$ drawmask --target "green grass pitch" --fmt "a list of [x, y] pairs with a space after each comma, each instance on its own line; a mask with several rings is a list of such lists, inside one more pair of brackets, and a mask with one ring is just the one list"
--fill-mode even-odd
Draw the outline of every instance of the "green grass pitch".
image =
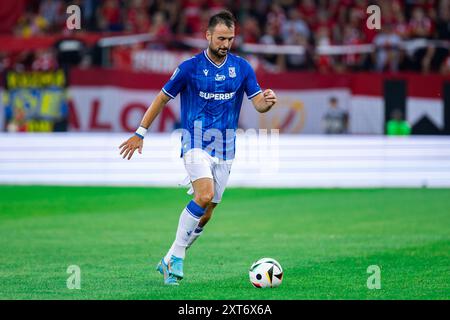
[[[185, 277], [179, 287], [166, 287], [154, 268], [173, 240], [180, 212], [190, 199], [185, 189], [125, 187], [78, 187], [0, 186], [0, 299], [449, 299], [450, 292], [450, 189], [228, 189], [203, 235], [188, 252], [185, 262]], [[248, 269], [252, 262], [262, 257], [276, 258], [284, 269], [283, 284], [277, 289], [255, 289], [248, 280]], [[367, 284], [369, 265], [378, 265], [381, 269], [381, 289], [368, 290]], [[81, 289], [69, 290], [66, 283], [69, 276], [67, 269], [72, 264], [81, 268]]]

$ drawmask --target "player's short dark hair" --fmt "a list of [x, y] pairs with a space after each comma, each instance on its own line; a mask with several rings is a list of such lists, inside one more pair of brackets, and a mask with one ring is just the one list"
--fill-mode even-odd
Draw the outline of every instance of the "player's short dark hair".
[[231, 28], [235, 26], [236, 20], [231, 12], [227, 10], [224, 10], [214, 15], [209, 19], [208, 28], [211, 32], [217, 24], [224, 24], [229, 28]]

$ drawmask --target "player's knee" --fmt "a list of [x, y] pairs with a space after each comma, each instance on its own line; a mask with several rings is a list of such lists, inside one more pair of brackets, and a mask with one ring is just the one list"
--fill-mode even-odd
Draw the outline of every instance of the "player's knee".
[[212, 200], [214, 196], [214, 192], [204, 192], [200, 194], [196, 197], [197, 202], [198, 202], [202, 205], [208, 205]]

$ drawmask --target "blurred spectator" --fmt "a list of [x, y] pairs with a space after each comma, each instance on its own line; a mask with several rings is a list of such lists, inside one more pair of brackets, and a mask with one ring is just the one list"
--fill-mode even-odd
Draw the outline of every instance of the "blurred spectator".
[[227, 8], [226, 7], [225, 0], [208, 0], [207, 3], [207, 5], [209, 12], [210, 15], [214, 15]]
[[392, 24], [385, 24], [382, 28], [380, 33], [374, 38], [374, 44], [376, 45], [375, 58], [375, 70], [380, 72], [384, 71], [388, 71], [393, 72], [398, 71], [399, 67], [400, 59], [400, 48], [401, 40], [400, 36], [395, 33]]
[[298, 0], [277, 0], [278, 4], [282, 7], [284, 11], [289, 11], [289, 9], [290, 9], [297, 6], [298, 2]]
[[[245, 43], [302, 45], [306, 50], [307, 55], [285, 55], [273, 54], [260, 56], [267, 69], [275, 72], [283, 69], [292, 70], [304, 70], [312, 67], [321, 72], [337, 72], [345, 70], [370, 70], [385, 71], [412, 70], [426, 72], [437, 72], [445, 70], [449, 51], [448, 41], [450, 37], [450, 0], [315, 0], [238, 0], [76, 0], [72, 1], [58, 0], [30, 0], [14, 28], [14, 33], [22, 38], [52, 34], [66, 35], [65, 21], [66, 17], [65, 9], [70, 4], [80, 5], [82, 15], [82, 30], [77, 33], [89, 31], [106, 32], [150, 33], [165, 40], [159, 43], [153, 43], [147, 47], [162, 49], [172, 48], [191, 49], [179, 36], [187, 36], [204, 39], [204, 31], [210, 16], [224, 8], [230, 9], [237, 17], [235, 49]], [[317, 54], [317, 47], [329, 45], [357, 45], [376, 44], [377, 50], [369, 60], [367, 54], [347, 53], [336, 55]], [[381, 32], [366, 28], [367, 8], [371, 3], [381, 6]], [[2, 58], [15, 69], [14, 62], [18, 62], [17, 68], [32, 68], [24, 57], [7, 57]], [[108, 57], [97, 48], [97, 57]], [[421, 39], [440, 41], [420, 43]], [[123, 47], [117, 50], [119, 57]], [[409, 41], [420, 39], [416, 44]], [[99, 58], [92, 59], [97, 65]], [[83, 64], [89, 60], [82, 58]], [[6, 68], [3, 61], [1, 67]]]
[[149, 32], [150, 34], [160, 38], [166, 37], [170, 35], [171, 33], [170, 27], [163, 12], [156, 12], [153, 16], [152, 23]]
[[448, 40], [450, 39], [450, 0], [443, 0], [440, 2], [439, 13], [436, 28], [437, 32], [437, 36], [439, 39]]
[[[409, 23], [409, 37], [412, 39], [431, 39], [432, 35], [433, 27], [431, 19], [425, 15], [423, 7], [417, 6], [413, 10], [411, 19]], [[428, 72], [430, 69], [430, 64], [433, 56], [435, 52], [433, 46], [427, 46], [427, 47], [418, 49], [414, 54], [414, 59], [415, 65], [416, 70], [421, 70], [424, 72]]]
[[[317, 25], [317, 28], [314, 33], [314, 38], [313, 40], [316, 47], [327, 46], [332, 45], [331, 28], [332, 26], [326, 22], [325, 14], [321, 14], [322, 17]], [[314, 56], [315, 66], [317, 70], [321, 73], [327, 73], [332, 71], [335, 64], [335, 58], [331, 55], [320, 55], [316, 53]]]
[[78, 0], [81, 2], [82, 24], [84, 29], [91, 31], [98, 31], [97, 19], [96, 18], [96, 13], [100, 4], [98, 0]]
[[204, 39], [205, 35], [205, 29], [201, 29], [205, 24], [205, 20], [209, 22], [209, 11], [201, 6], [189, 9], [196, 12], [195, 16], [189, 17], [183, 14], [181, 14], [180, 20], [177, 26], [177, 34], [184, 35], [200, 39]]
[[[287, 70], [305, 70], [312, 66], [311, 59], [309, 53], [309, 42], [310, 30], [307, 24], [301, 17], [298, 8], [290, 8], [288, 14], [288, 19], [284, 20], [281, 29], [281, 34], [284, 44], [302, 46], [305, 50], [305, 54], [287, 54], [285, 61]], [[304, 3], [308, 5], [308, 1]]]
[[27, 125], [26, 112], [24, 108], [22, 108], [16, 107], [15, 109], [14, 107], [13, 115], [9, 122], [8, 122], [6, 126], [6, 130], [9, 132], [26, 132], [27, 130]]
[[45, 33], [49, 27], [49, 24], [46, 19], [42, 16], [34, 13], [30, 11], [26, 11], [22, 17], [19, 20], [15, 30], [16, 35], [27, 38], [38, 35], [41, 35]]
[[410, 10], [407, 10], [409, 14], [411, 10], [413, 11], [418, 8], [420, 8], [426, 16], [431, 18], [433, 20], [437, 19], [436, 18], [436, 11], [435, 9], [437, 0], [413, 0], [413, 1], [410, 0], [405, 3], [410, 6]]
[[239, 36], [244, 43], [258, 43], [259, 40], [261, 36], [261, 31], [258, 22], [256, 18], [252, 16], [248, 16], [243, 23], [241, 27], [241, 32]]
[[314, 41], [316, 46], [327, 46], [332, 45], [330, 30], [327, 26], [322, 26], [318, 28], [314, 35], [315, 37]]
[[10, 63], [9, 68], [13, 69], [18, 72], [22, 71], [26, 71], [30, 70], [32, 65], [34, 56], [32, 52], [27, 50], [21, 52], [14, 56], [12, 58], [11, 65]]
[[[345, 28], [343, 33], [344, 37], [343, 45], [354, 45], [363, 44], [362, 32], [361, 34], [360, 29], [349, 25], [348, 24]], [[349, 54], [343, 55], [343, 63], [351, 70], [358, 70], [362, 67], [364, 55], [356, 53]]]
[[386, 134], [390, 136], [401, 135], [410, 135], [411, 133], [411, 127], [410, 125], [404, 118], [402, 111], [398, 109], [394, 109], [392, 113], [390, 119], [387, 123], [386, 132]]
[[129, 70], [131, 67], [131, 58], [132, 60], [131, 53], [132, 51], [131, 46], [125, 45], [120, 45], [122, 46], [117, 46], [112, 49], [111, 52], [111, 61], [115, 68], [121, 70]]
[[394, 30], [396, 34], [400, 36], [402, 40], [404, 40], [408, 39], [410, 31], [409, 28], [408, 24], [404, 15], [402, 11], [398, 11], [395, 16], [396, 23], [395, 24]]
[[299, 11], [295, 8], [289, 9], [288, 19], [283, 22], [281, 32], [282, 37], [286, 43], [291, 43], [296, 42], [292, 39], [299, 36], [308, 39], [310, 35], [310, 31], [308, 26], [305, 22], [300, 16]]
[[446, 75], [450, 75], [450, 54], [449, 54], [444, 61], [441, 66], [440, 69], [441, 74]]
[[99, 22], [100, 30], [107, 31], [120, 31], [124, 30], [122, 13], [120, 6], [119, 0], [105, 0], [102, 4], [98, 11], [97, 16]]
[[52, 49], [51, 48], [49, 49], [39, 49], [35, 51], [35, 56], [31, 68], [36, 71], [44, 71], [53, 70], [57, 69], [58, 64], [57, 63], [55, 55]]
[[65, 14], [65, 6], [62, 1], [48, 0], [44, 0], [40, 3], [39, 10], [39, 16], [43, 17], [49, 25], [49, 29], [53, 31], [60, 31], [65, 24], [66, 15]]
[[0, 50], [0, 73], [3, 72], [8, 69], [11, 63], [11, 60], [9, 56], [4, 52], [1, 52]]
[[344, 134], [348, 132], [348, 121], [349, 117], [348, 112], [344, 110], [339, 107], [337, 98], [332, 96], [329, 100], [329, 107], [324, 116], [322, 120], [324, 130], [326, 134]]
[[[331, 31], [335, 26], [336, 23], [330, 17], [330, 16], [329, 12], [321, 8], [318, 12], [317, 18], [315, 22], [311, 25], [311, 29], [316, 33], [321, 29], [327, 29]], [[329, 35], [331, 36], [331, 32]]]
[[[160, 6], [156, 9], [152, 8], [151, 7], [150, 14], [160, 11], [164, 12], [166, 16], [166, 19], [171, 31], [171, 33], [177, 33], [177, 29], [179, 24], [180, 19], [180, 15], [182, 15], [181, 6], [181, 1], [177, 0], [160, 0], [159, 3]], [[149, 1], [151, 0], [147, 0], [145, 1]], [[153, 2], [154, 4], [154, 1], [150, 1]]]
[[181, 22], [179, 26], [179, 33], [195, 34], [201, 31], [201, 12], [204, 4], [204, 0], [183, 0], [181, 8], [182, 13], [181, 16]]
[[125, 29], [133, 33], [144, 33], [149, 31], [150, 27], [150, 18], [147, 11], [148, 9], [146, 1], [140, 0], [132, 0], [129, 7], [126, 12]]
[[[285, 71], [285, 66], [284, 55], [280, 54], [266, 54], [262, 56], [264, 63], [264, 68], [269, 71], [276, 72]], [[267, 24], [265, 34], [261, 37], [260, 42], [261, 44], [270, 45], [276, 45], [282, 43], [282, 38], [277, 34], [275, 26], [271, 24]]]
[[303, 54], [286, 54], [286, 69], [289, 71], [302, 70], [306, 70], [310, 68], [313, 64], [311, 56], [309, 50], [310, 50], [308, 42], [304, 35], [300, 33], [293, 33], [286, 44], [291, 45], [301, 46], [305, 49]]
[[268, 13], [267, 14], [267, 23], [271, 25], [275, 28], [277, 33], [281, 32], [281, 29], [286, 19], [286, 15], [283, 9], [277, 2], [273, 2], [269, 9]]
[[298, 7], [298, 11], [301, 15], [301, 16], [309, 25], [313, 25], [316, 19], [317, 15], [317, 8], [315, 3], [314, 0], [300, 0], [300, 3]]
[[[450, 0], [443, 0], [440, 2], [438, 18], [436, 25], [436, 36], [437, 40], [446, 41], [450, 41]], [[448, 58], [450, 51], [449, 47], [440, 46], [435, 49], [435, 53], [432, 62], [433, 63], [432, 67], [439, 71], [445, 70], [446, 63], [448, 68], [449, 59]]]

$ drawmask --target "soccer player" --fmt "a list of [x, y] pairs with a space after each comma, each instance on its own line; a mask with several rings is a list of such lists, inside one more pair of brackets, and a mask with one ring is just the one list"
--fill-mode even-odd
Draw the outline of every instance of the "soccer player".
[[175, 240], [167, 253], [158, 264], [157, 269], [164, 277], [164, 283], [170, 285], [178, 285], [178, 281], [183, 278], [183, 262], [187, 248], [201, 235], [204, 227], [211, 217], [214, 209], [221, 200], [229, 176], [235, 149], [235, 131], [237, 127], [244, 91], [256, 110], [261, 113], [268, 112], [277, 100], [275, 93], [270, 89], [262, 91], [256, 79], [254, 71], [246, 60], [229, 52], [235, 36], [235, 19], [229, 11], [223, 11], [210, 18], [206, 35], [209, 44], [207, 49], [180, 64], [145, 113], [140, 125], [133, 136], [119, 146], [121, 155], [129, 160], [135, 151], [142, 153], [144, 135], [154, 120], [169, 100], [181, 93], [181, 122], [183, 130], [181, 154], [195, 196], [183, 210], [180, 216]]

